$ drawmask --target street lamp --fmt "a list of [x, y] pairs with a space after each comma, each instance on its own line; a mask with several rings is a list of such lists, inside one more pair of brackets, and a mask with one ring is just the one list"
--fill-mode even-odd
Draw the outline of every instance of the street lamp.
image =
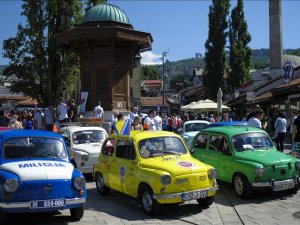
[[165, 63], [164, 63], [166, 55], [170, 52], [168, 52], [169, 50], [168, 51], [164, 51], [162, 54], [162, 72], [163, 88], [162, 95], [163, 99], [162, 108], [164, 108], [165, 98], [164, 93], [165, 95], [164, 91], [165, 93], [165, 74], [164, 76], [165, 70]]

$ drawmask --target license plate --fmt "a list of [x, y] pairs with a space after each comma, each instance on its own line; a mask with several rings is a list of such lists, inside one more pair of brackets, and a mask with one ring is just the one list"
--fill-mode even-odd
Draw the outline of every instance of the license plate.
[[48, 208], [61, 207], [65, 206], [65, 200], [63, 199], [52, 199], [54, 200], [49, 200], [33, 201], [31, 203], [31, 208]]
[[187, 193], [183, 193], [182, 196], [183, 201], [187, 201], [195, 199], [206, 198], [208, 196], [208, 192], [207, 190], [204, 190], [200, 191], [196, 191]]
[[280, 191], [289, 189], [294, 188], [294, 183], [288, 183], [290, 184], [276, 185], [275, 185], [273, 190], [276, 191]]

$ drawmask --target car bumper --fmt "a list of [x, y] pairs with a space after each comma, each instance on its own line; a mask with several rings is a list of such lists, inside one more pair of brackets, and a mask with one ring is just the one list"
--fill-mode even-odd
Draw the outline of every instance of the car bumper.
[[[15, 209], [31, 209], [32, 201], [29, 201], [25, 202], [0, 202], [0, 209], [1, 207], [4, 211], [9, 210], [9, 211]], [[72, 206], [83, 204], [86, 202], [86, 198], [74, 198], [72, 199], [66, 199], [65, 202], [65, 206], [59, 207], [43, 208], [39, 208], [39, 210], [55, 210], [67, 208], [73, 208]]]
[[264, 188], [270, 188], [274, 190], [274, 191], [278, 191], [290, 189], [295, 187], [295, 185], [299, 185], [300, 183], [300, 178], [298, 177], [293, 178], [295, 179], [289, 179], [281, 181], [274, 181], [274, 179], [271, 180], [271, 182], [260, 182], [252, 183], [252, 187], [257, 189]]
[[213, 187], [209, 188], [201, 189], [192, 191], [176, 193], [168, 194], [157, 194], [153, 195], [153, 198], [159, 200], [178, 199], [182, 199], [184, 195], [186, 195], [197, 192], [202, 192], [207, 191], [208, 195], [207, 197], [210, 196], [210, 193], [213, 192], [217, 191], [219, 188], [219, 187], [216, 183]]

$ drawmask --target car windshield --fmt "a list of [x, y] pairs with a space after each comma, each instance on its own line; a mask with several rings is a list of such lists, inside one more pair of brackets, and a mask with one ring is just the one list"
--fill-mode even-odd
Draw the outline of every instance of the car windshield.
[[140, 155], [144, 158], [159, 156], [165, 155], [172, 154], [178, 155], [185, 154], [187, 151], [184, 145], [180, 139], [176, 137], [159, 137], [155, 138], [150, 138], [142, 140], [139, 143], [139, 149]]
[[268, 135], [263, 133], [256, 132], [254, 133], [247, 133], [236, 135], [232, 137], [232, 143], [234, 147], [237, 151], [251, 150], [260, 149], [267, 150], [272, 147], [273, 147], [273, 144], [271, 140]]
[[200, 131], [208, 127], [208, 124], [204, 123], [190, 123], [185, 125], [185, 130], [184, 128], [185, 132], [187, 132]]
[[17, 158], [40, 158], [38, 157], [64, 158], [67, 156], [65, 146], [64, 148], [63, 142], [57, 139], [41, 137], [21, 137], [19, 138], [15, 138], [6, 140], [3, 149], [4, 153], [4, 157], [8, 159]]
[[72, 139], [74, 144], [80, 144], [94, 142], [103, 142], [106, 137], [105, 133], [103, 131], [99, 130], [85, 130], [83, 131], [78, 131], [73, 133], [72, 135]]

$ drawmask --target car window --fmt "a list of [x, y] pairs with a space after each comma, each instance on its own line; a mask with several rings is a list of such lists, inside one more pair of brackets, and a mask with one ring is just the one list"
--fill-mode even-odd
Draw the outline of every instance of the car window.
[[188, 123], [190, 124], [186, 124], [185, 127], [185, 132], [200, 131], [208, 127], [208, 124], [204, 123]]
[[213, 151], [224, 152], [229, 152], [230, 150], [229, 143], [226, 137], [222, 135], [212, 135], [210, 138], [210, 144], [209, 149]]
[[183, 154], [187, 153], [187, 151], [184, 145], [180, 139], [176, 137], [159, 137], [155, 138], [150, 138], [142, 140], [138, 143], [140, 155], [144, 158], [152, 157], [170, 154]]
[[208, 136], [204, 134], [205, 135], [200, 134], [196, 139], [194, 145], [194, 147], [202, 149], [206, 149], [206, 148], [208, 141]]
[[104, 141], [105, 137], [106, 139], [106, 135], [103, 131], [99, 130], [84, 130], [82, 131], [78, 131], [73, 133], [72, 135], [73, 143], [76, 144], [80, 144], [94, 142], [99, 142]]
[[125, 159], [134, 160], [136, 157], [135, 149], [132, 141], [121, 139], [119, 139], [117, 143], [116, 152], [116, 156], [117, 158], [121, 158]]
[[114, 152], [114, 148], [115, 146], [116, 140], [112, 138], [113, 139], [108, 139], [104, 144], [102, 148], [102, 154], [108, 156], [113, 156]]
[[62, 141], [57, 139], [41, 137], [21, 137], [19, 138], [15, 138], [9, 139], [4, 142], [4, 157], [8, 159], [17, 158], [47, 158], [45, 157], [65, 158], [67, 155], [66, 150]]
[[234, 147], [237, 151], [251, 150], [260, 149], [267, 150], [273, 146], [272, 142], [270, 138], [267, 134], [263, 133], [256, 132], [252, 133], [246, 133], [233, 136], [231, 140]]

